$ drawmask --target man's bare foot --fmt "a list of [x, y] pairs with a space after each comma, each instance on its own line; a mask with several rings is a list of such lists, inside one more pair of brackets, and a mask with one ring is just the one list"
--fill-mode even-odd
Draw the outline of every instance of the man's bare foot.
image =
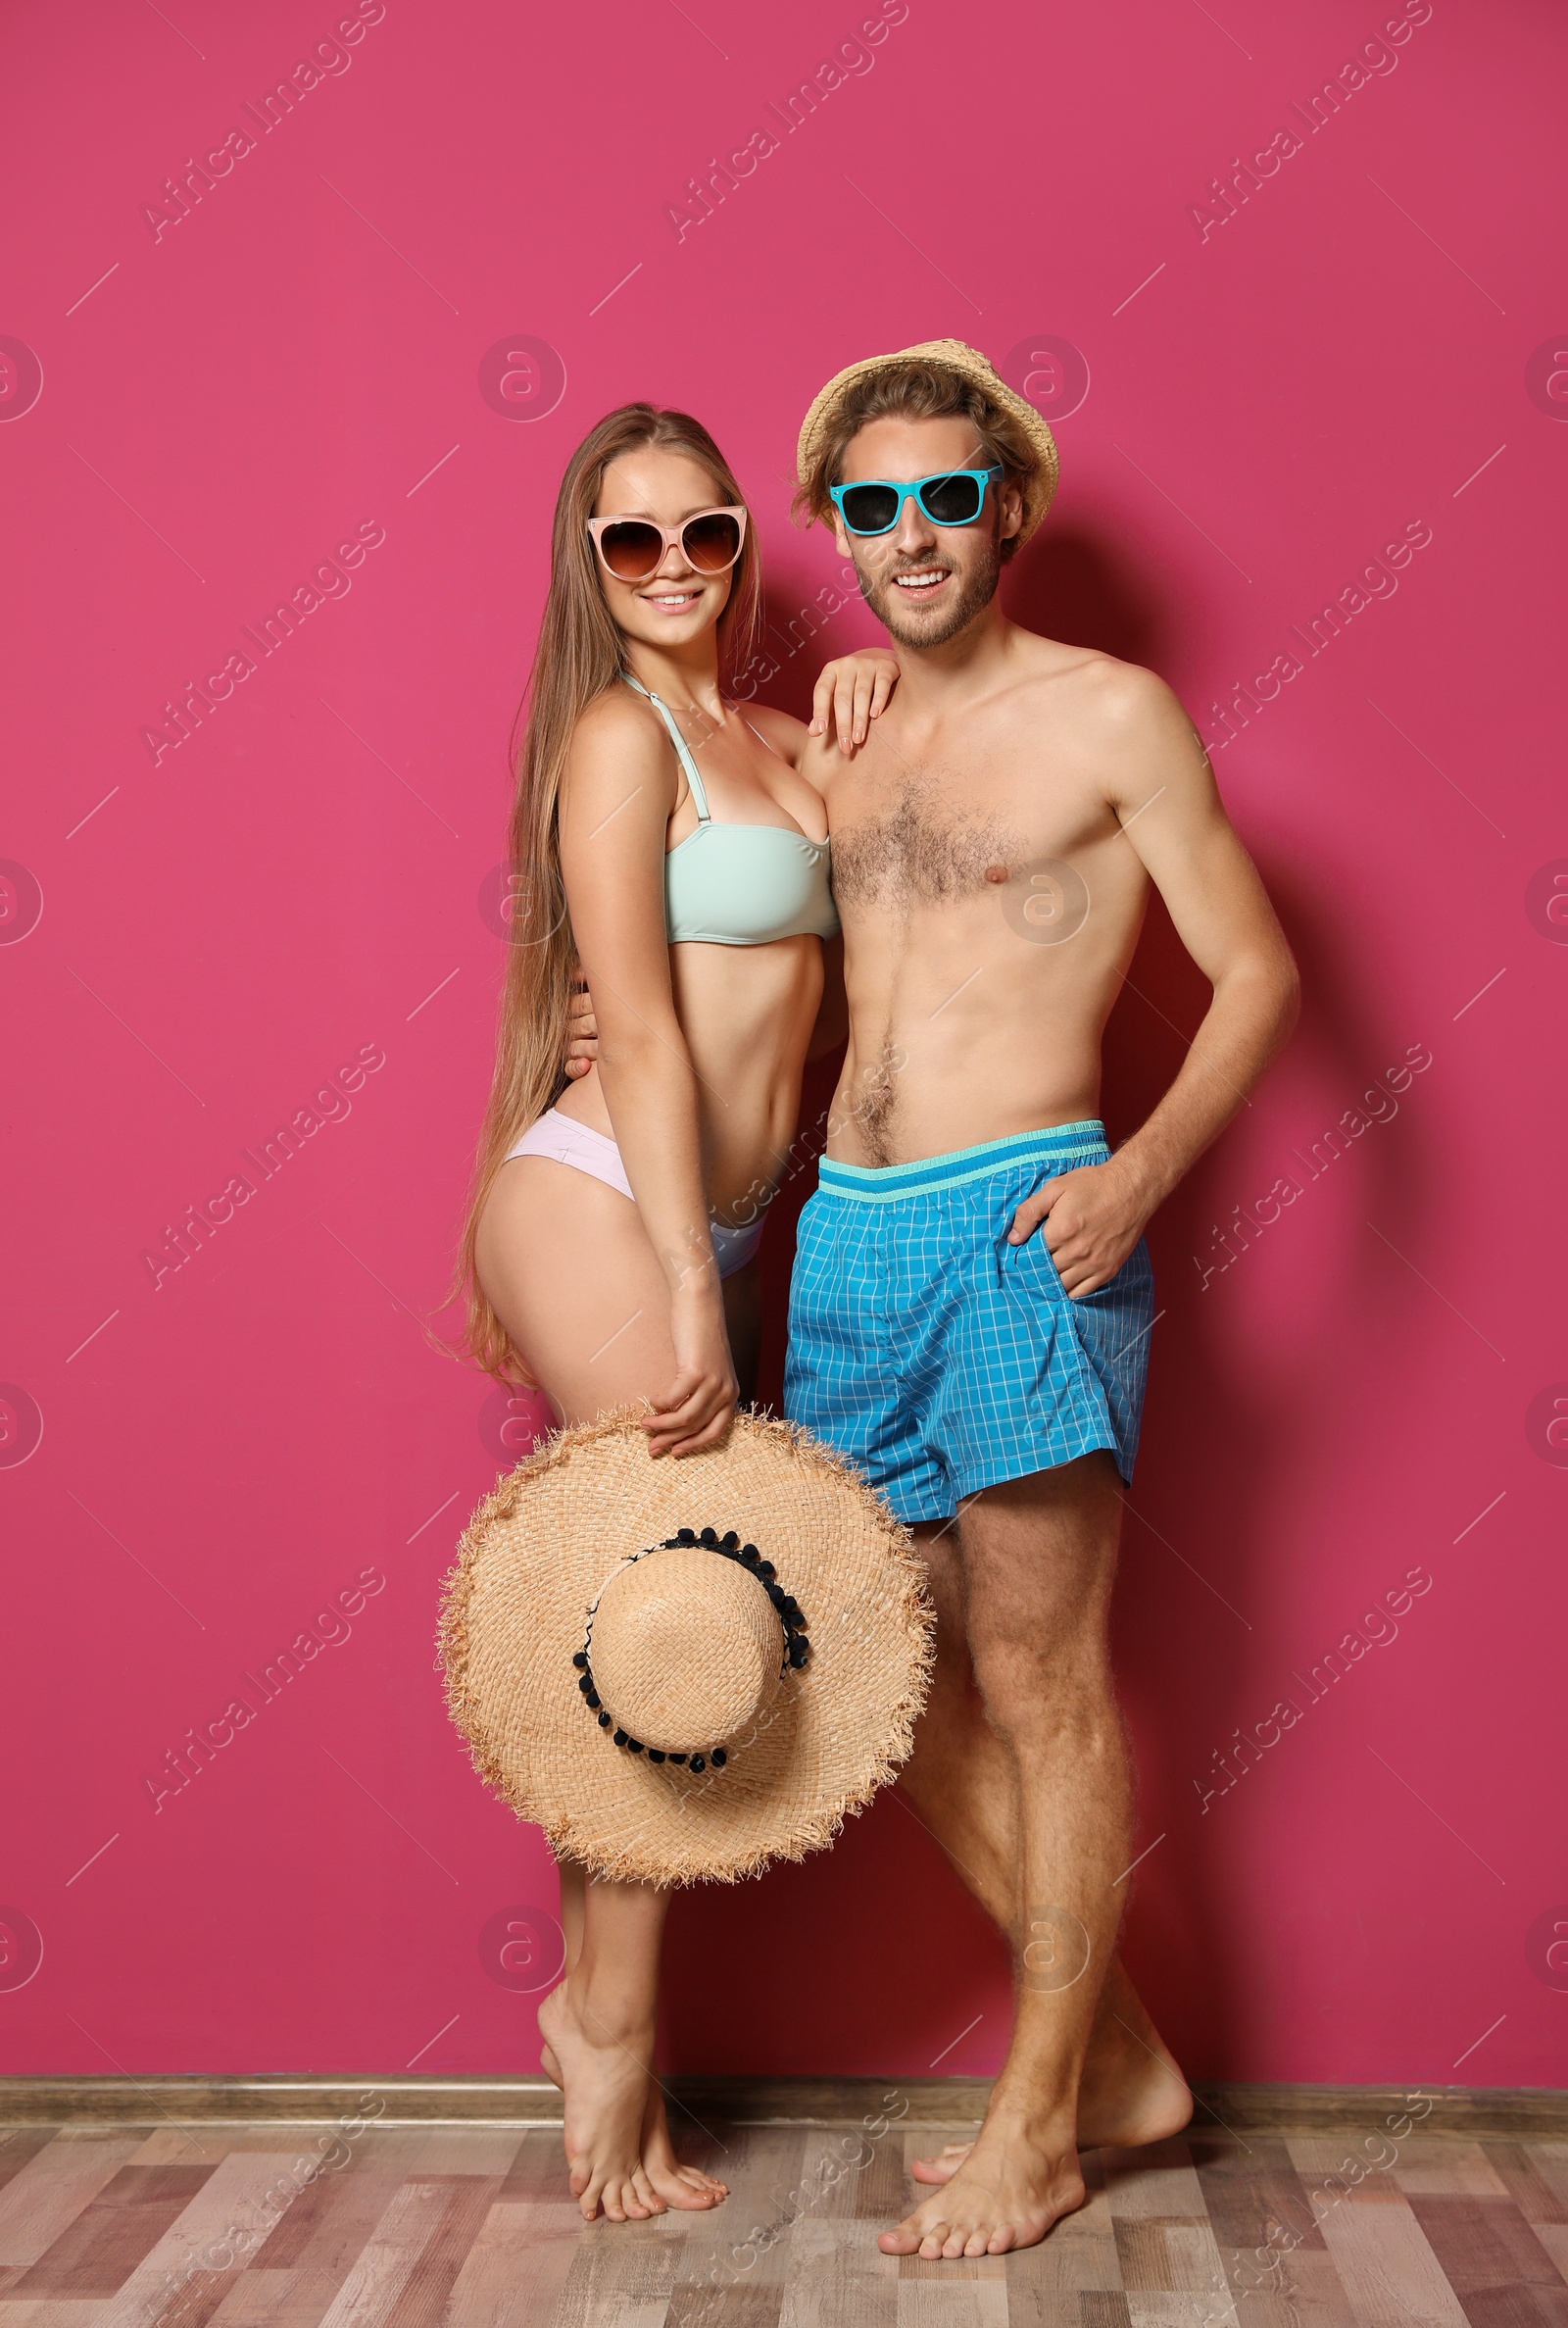
[[1177, 2062], [1136, 1997], [1129, 1992], [1129, 2002], [1098, 2021], [1078, 2093], [1077, 2119], [1079, 2148], [1137, 2148], [1180, 2133], [1193, 2116], [1194, 2099]]
[[704, 2209], [719, 2204], [728, 2196], [728, 2185], [696, 2167], [684, 2164], [677, 2159], [667, 2126], [663, 2096], [655, 2080], [651, 2079], [642, 2134], [642, 2161], [649, 2183], [656, 2194], [675, 2208]]
[[893, 2230], [879, 2234], [878, 2247], [888, 2254], [917, 2254], [928, 2260], [998, 2254], [1038, 2244], [1060, 2217], [1082, 2205], [1087, 2194], [1072, 2142], [990, 2118], [939, 2196], [927, 2200]]
[[[1119, 1994], [1108, 1993], [1097, 2017], [1079, 2090], [1077, 2108], [1077, 2146], [1080, 2151], [1104, 2147], [1133, 2149], [1176, 2135], [1191, 2121], [1194, 2099], [1174, 2058], [1128, 1982], [1118, 1981]], [[938, 2155], [912, 2159], [909, 2172], [918, 2183], [940, 2186], [950, 2181], [971, 2153], [972, 2142], [946, 2145]]]
[[581, 2013], [566, 1979], [539, 2006], [539, 2028], [554, 2058], [564, 2098], [564, 2143], [571, 2191], [586, 2221], [602, 2210], [610, 2220], [643, 2219], [665, 2210], [665, 2201], [655, 2193], [641, 2160], [642, 2131], [651, 2080], [647, 2063], [654, 2032], [625, 2036], [598, 2027]]

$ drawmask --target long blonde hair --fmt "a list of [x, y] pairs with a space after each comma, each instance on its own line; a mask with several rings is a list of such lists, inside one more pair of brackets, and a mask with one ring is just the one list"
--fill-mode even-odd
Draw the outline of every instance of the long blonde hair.
[[[550, 583], [519, 721], [523, 724], [508, 856], [511, 921], [493, 1080], [477, 1150], [452, 1293], [466, 1304], [462, 1344], [470, 1360], [500, 1381], [532, 1382], [479, 1280], [474, 1260], [478, 1221], [497, 1175], [515, 1137], [549, 1108], [567, 1083], [563, 1065], [575, 948], [561, 868], [558, 819], [559, 786], [576, 723], [586, 707], [618, 680], [624, 669], [623, 638], [608, 608], [587, 527], [608, 466], [627, 452], [651, 445], [684, 452], [710, 472], [719, 504], [740, 505], [744, 496], [712, 437], [694, 418], [640, 401], [612, 411], [590, 431], [567, 462], [554, 515]], [[760, 587], [754, 528], [749, 523], [717, 629], [720, 676], [745, 663], [756, 631]]]

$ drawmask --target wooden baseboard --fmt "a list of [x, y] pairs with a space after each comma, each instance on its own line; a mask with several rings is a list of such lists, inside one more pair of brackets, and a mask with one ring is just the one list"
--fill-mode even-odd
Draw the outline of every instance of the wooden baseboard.
[[[0, 2077], [0, 2123], [155, 2124], [166, 2120], [320, 2124], [367, 2119], [383, 2125], [560, 2122], [560, 2092], [544, 2078], [292, 2076], [223, 2077], [151, 2076], [132, 2078]], [[1384, 2131], [1427, 2098], [1433, 2106], [1420, 2122], [1423, 2133], [1513, 2139], [1568, 2138], [1568, 2094], [1561, 2090], [1421, 2087], [1200, 2083], [1192, 2132], [1321, 2133]], [[886, 2111], [924, 2125], [970, 2122], [982, 2115], [991, 2084], [983, 2079], [675, 2077], [667, 2085], [672, 2099], [701, 2122], [716, 2117], [739, 2123], [873, 2123]]]
[[[1502, 2089], [1200, 2082], [1193, 2085], [1197, 2105], [1189, 2133], [1378, 2133], [1418, 2112], [1427, 2099], [1433, 2105], [1419, 2122], [1423, 2131], [1510, 2138], [1568, 2137], [1568, 2092], [1545, 2089]], [[963, 2078], [889, 2079], [676, 2078], [669, 2090], [696, 2114], [710, 2111], [733, 2121], [871, 2121], [908, 2102], [903, 2117], [925, 2124], [976, 2120], [984, 2114], [991, 2080]]]
[[1414, 2121], [1424, 2100], [1434, 2105], [1419, 2124], [1420, 2132], [1522, 2140], [1568, 2137], [1568, 2092], [1559, 2089], [1445, 2087], [1412, 2082], [1406, 2086], [1336, 2086], [1301, 2084], [1194, 2083], [1199, 2105], [1189, 2134], [1224, 2127], [1239, 2133], [1388, 2133], [1406, 2119]]

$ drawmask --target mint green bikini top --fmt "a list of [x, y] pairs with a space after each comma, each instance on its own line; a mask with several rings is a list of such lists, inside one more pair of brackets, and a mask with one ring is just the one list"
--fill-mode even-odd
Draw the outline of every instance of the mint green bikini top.
[[768, 943], [805, 933], [827, 939], [840, 929], [829, 884], [829, 846], [810, 841], [803, 832], [774, 825], [713, 821], [693, 756], [668, 706], [625, 672], [626, 682], [649, 699], [664, 723], [688, 782], [699, 820], [696, 830], [665, 855], [665, 912], [669, 943], [702, 942], [744, 946]]

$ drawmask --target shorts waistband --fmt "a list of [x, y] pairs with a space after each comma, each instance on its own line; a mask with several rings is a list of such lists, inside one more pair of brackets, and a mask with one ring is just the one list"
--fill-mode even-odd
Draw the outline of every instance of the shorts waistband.
[[1057, 1172], [1079, 1164], [1102, 1161], [1108, 1145], [1100, 1119], [1087, 1119], [1001, 1138], [957, 1151], [887, 1167], [862, 1167], [820, 1159], [818, 1187], [837, 1196], [868, 1202], [892, 1202], [986, 1178], [1016, 1165], [1039, 1163]]

